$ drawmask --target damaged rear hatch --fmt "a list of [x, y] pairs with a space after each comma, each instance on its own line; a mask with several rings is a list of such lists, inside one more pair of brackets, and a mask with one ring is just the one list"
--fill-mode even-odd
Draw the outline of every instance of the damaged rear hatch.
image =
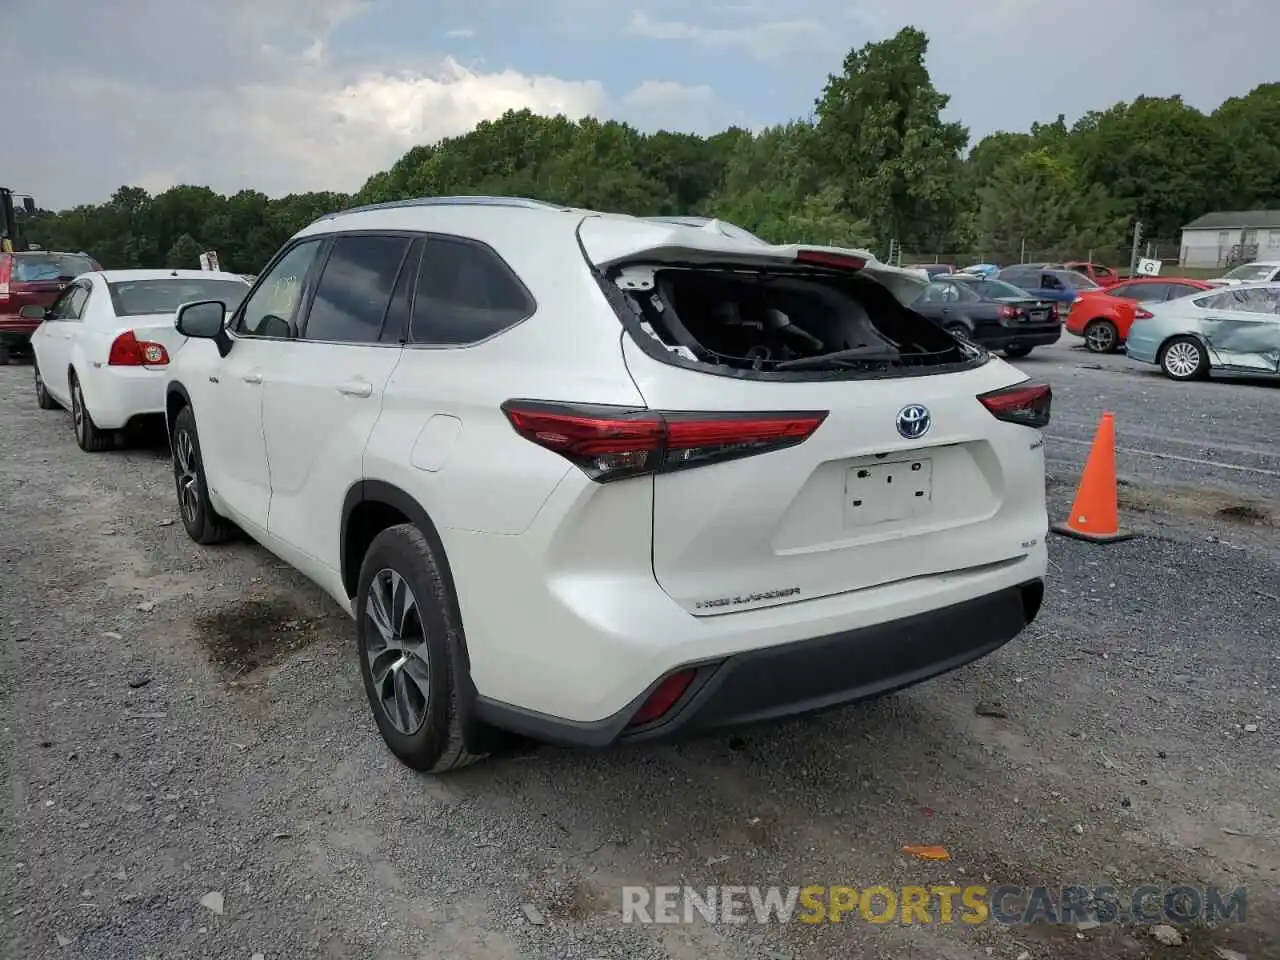
[[669, 425], [665, 465], [654, 477], [653, 570], [662, 589], [694, 615], [718, 615], [1020, 561], [1046, 529], [1042, 459], [1037, 428], [1047, 421], [1049, 393], [979, 347], [958, 340], [907, 307], [927, 283], [915, 274], [877, 262], [867, 253], [830, 248], [746, 244], [713, 232], [609, 217], [588, 217], [579, 228], [580, 243], [623, 327], [623, 358], [650, 411], [662, 411]]

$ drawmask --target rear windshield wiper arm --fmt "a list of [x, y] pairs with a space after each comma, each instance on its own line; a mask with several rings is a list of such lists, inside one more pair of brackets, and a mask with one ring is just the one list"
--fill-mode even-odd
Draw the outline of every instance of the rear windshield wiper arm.
[[900, 351], [873, 345], [866, 345], [814, 356], [798, 358], [780, 362], [774, 365], [774, 370], [798, 369], [829, 364], [841, 364], [845, 361], [898, 361], [901, 357]]

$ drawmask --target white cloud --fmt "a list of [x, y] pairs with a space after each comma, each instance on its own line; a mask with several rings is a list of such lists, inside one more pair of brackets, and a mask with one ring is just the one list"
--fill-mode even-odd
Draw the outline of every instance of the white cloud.
[[445, 34], [446, 38], [453, 39], [470, 39], [475, 37], [476, 33], [473, 29], [467, 28], [456, 28], [447, 31]]
[[709, 85], [686, 86], [670, 81], [647, 80], [642, 83], [620, 100], [619, 109], [624, 118], [641, 129], [647, 130], [664, 129], [684, 131], [706, 135], [721, 131], [732, 124], [745, 125], [746, 121], [740, 111], [729, 108]]
[[[524, 74], [512, 69], [488, 70], [447, 57], [421, 56], [401, 70], [347, 64], [334, 53], [330, 40], [333, 25], [358, 14], [365, 6], [357, 0], [226, 0], [217, 17], [204, 17], [208, 5], [197, 0], [169, 0], [176, 9], [169, 17], [139, 17], [127, 31], [114, 16], [82, 24], [98, 40], [83, 49], [120, 50], [126, 57], [29, 58], [24, 82], [40, 92], [41, 109], [28, 115], [23, 139], [0, 141], [0, 167], [13, 184], [52, 208], [103, 200], [120, 184], [138, 184], [155, 191], [179, 183], [207, 184], [223, 193], [251, 187], [273, 195], [306, 190], [355, 190], [373, 173], [390, 165], [411, 146], [465, 133], [479, 122], [522, 107], [547, 115], [622, 115], [640, 125], [703, 128], [720, 107], [709, 87], [687, 89], [674, 84], [645, 85], [614, 99], [600, 81]], [[49, 33], [52, 20], [68, 17], [75, 0], [17, 0], [20, 35]], [[120, 0], [122, 14], [141, 14], [149, 0]], [[81, 149], [60, 149], [72, 118]], [[0, 61], [18, 45], [0, 34]], [[164, 50], [166, 56], [146, 61], [147, 51]], [[187, 30], [186, 13], [193, 15], [196, 30]]]

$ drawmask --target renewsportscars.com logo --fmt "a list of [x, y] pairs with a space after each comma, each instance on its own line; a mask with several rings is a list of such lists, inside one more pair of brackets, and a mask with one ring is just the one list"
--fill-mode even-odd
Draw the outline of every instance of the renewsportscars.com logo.
[[1247, 894], [1243, 886], [1228, 892], [1213, 886], [1142, 886], [1123, 891], [1111, 886], [936, 886], [811, 886], [799, 887], [717, 886], [702, 888], [682, 886], [622, 887], [622, 922], [644, 924], [717, 923], [800, 923], [813, 924], [858, 921], [874, 924], [980, 924], [994, 922], [1006, 924], [1061, 923], [1154, 923], [1164, 921], [1180, 924], [1245, 920]]

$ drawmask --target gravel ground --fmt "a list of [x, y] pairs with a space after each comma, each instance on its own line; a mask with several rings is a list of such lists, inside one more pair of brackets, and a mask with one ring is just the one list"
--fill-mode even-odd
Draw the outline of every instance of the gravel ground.
[[[1049, 443], [1052, 511], [1063, 516], [1099, 409], [1115, 411], [1123, 454], [1125, 522], [1139, 537], [1105, 548], [1054, 537], [1049, 597], [1037, 625], [998, 653], [959, 672], [869, 705], [734, 736], [587, 753], [532, 745], [439, 780], [401, 768], [379, 742], [361, 691], [349, 622], [319, 591], [252, 543], [201, 550], [177, 525], [166, 453], [146, 444], [91, 457], [75, 449], [68, 416], [35, 408], [29, 366], [0, 368], [0, 717], [5, 795], [0, 923], [4, 958], [577, 958], [916, 958], [1199, 958], [1280, 956], [1280, 630], [1279, 480], [1280, 390], [1258, 385], [1169, 383], [1061, 346], [1034, 354], [1022, 366], [1054, 383], [1058, 401]], [[620, 921], [620, 886], [630, 884], [932, 884], [942, 881], [1132, 887], [1154, 882], [1248, 886], [1246, 922], [1181, 928], [1182, 945], [1161, 946], [1145, 926], [949, 925], [625, 926]], [[950, 862], [922, 863], [901, 853], [908, 843], [945, 844]], [[998, 701], [1005, 717], [977, 715], [981, 701]]]

